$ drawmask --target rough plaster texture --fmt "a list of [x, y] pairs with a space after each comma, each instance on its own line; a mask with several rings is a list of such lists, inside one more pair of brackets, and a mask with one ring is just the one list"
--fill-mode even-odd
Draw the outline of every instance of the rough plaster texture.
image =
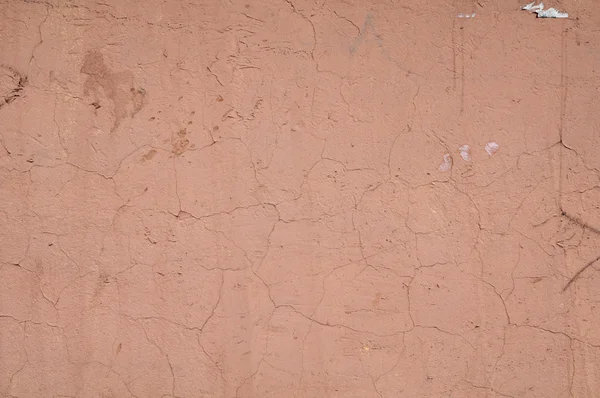
[[[600, 255], [600, 39], [600, 1], [566, 0], [551, 4], [571, 14], [569, 20], [541, 20], [519, 9], [518, 1], [366, 1], [249, 0], [243, 1], [1, 0], [0, 13], [0, 397], [600, 397], [600, 264], [591, 262]], [[453, 159], [451, 171], [437, 169], [446, 153]], [[457, 148], [470, 145], [470, 161], [463, 161]], [[484, 148], [493, 140], [500, 150], [491, 157]]]

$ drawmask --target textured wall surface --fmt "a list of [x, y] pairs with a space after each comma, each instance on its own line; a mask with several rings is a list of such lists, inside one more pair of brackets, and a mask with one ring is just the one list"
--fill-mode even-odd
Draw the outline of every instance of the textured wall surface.
[[[570, 13], [570, 19], [537, 19], [514, 0], [433, 1], [259, 0], [0, 0], [0, 397], [600, 397], [600, 264], [592, 262], [600, 256], [600, 1], [562, 0], [549, 5]], [[490, 156], [484, 147], [494, 141], [500, 148]], [[463, 160], [457, 148], [470, 146]]]

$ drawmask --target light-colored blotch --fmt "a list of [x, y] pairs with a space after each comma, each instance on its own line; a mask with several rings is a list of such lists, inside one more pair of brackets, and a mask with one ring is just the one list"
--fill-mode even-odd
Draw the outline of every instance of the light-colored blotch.
[[468, 162], [471, 161], [470, 145], [464, 145], [458, 148], [460, 155], [463, 160]]
[[491, 141], [493, 142], [489, 142], [485, 145], [485, 149], [489, 156], [491, 156], [499, 150], [499, 145], [495, 142]]
[[446, 154], [443, 156], [443, 160], [438, 169], [439, 171], [443, 172], [447, 172], [451, 170], [452, 166], [452, 158], [450, 154]]

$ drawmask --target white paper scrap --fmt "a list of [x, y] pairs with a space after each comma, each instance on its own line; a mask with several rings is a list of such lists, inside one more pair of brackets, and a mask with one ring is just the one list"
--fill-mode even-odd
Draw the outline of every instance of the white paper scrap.
[[543, 10], [544, 6], [544, 5], [542, 2], [534, 6], [535, 2], [531, 2], [531, 3], [525, 5], [520, 9], [525, 10], [527, 10], [533, 12], [537, 11], [538, 10]]
[[538, 18], [568, 18], [568, 13], [564, 13], [560, 12], [554, 8], [548, 8], [550, 9], [536, 11]]
[[541, 1], [539, 4], [535, 5], [534, 6], [535, 2], [531, 2], [521, 7], [522, 10], [526, 10], [531, 12], [536, 13], [538, 18], [568, 18], [568, 13], [559, 12], [556, 8], [551, 8], [544, 10], [544, 5]]

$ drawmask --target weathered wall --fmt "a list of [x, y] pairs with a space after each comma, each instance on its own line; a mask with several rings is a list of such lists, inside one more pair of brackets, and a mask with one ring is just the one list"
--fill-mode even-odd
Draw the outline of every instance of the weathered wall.
[[[600, 265], [590, 262], [600, 256], [600, 111], [600, 1], [568, 0], [550, 4], [570, 13], [570, 19], [543, 20], [519, 9], [519, 1], [384, 1], [228, 0], [182, 1], [2, 0], [0, 4], [0, 278], [0, 396], [27, 397], [598, 397], [600, 388]], [[471, 161], [462, 160], [457, 148], [469, 144]], [[483, 146], [495, 141], [500, 149], [490, 157]]]

